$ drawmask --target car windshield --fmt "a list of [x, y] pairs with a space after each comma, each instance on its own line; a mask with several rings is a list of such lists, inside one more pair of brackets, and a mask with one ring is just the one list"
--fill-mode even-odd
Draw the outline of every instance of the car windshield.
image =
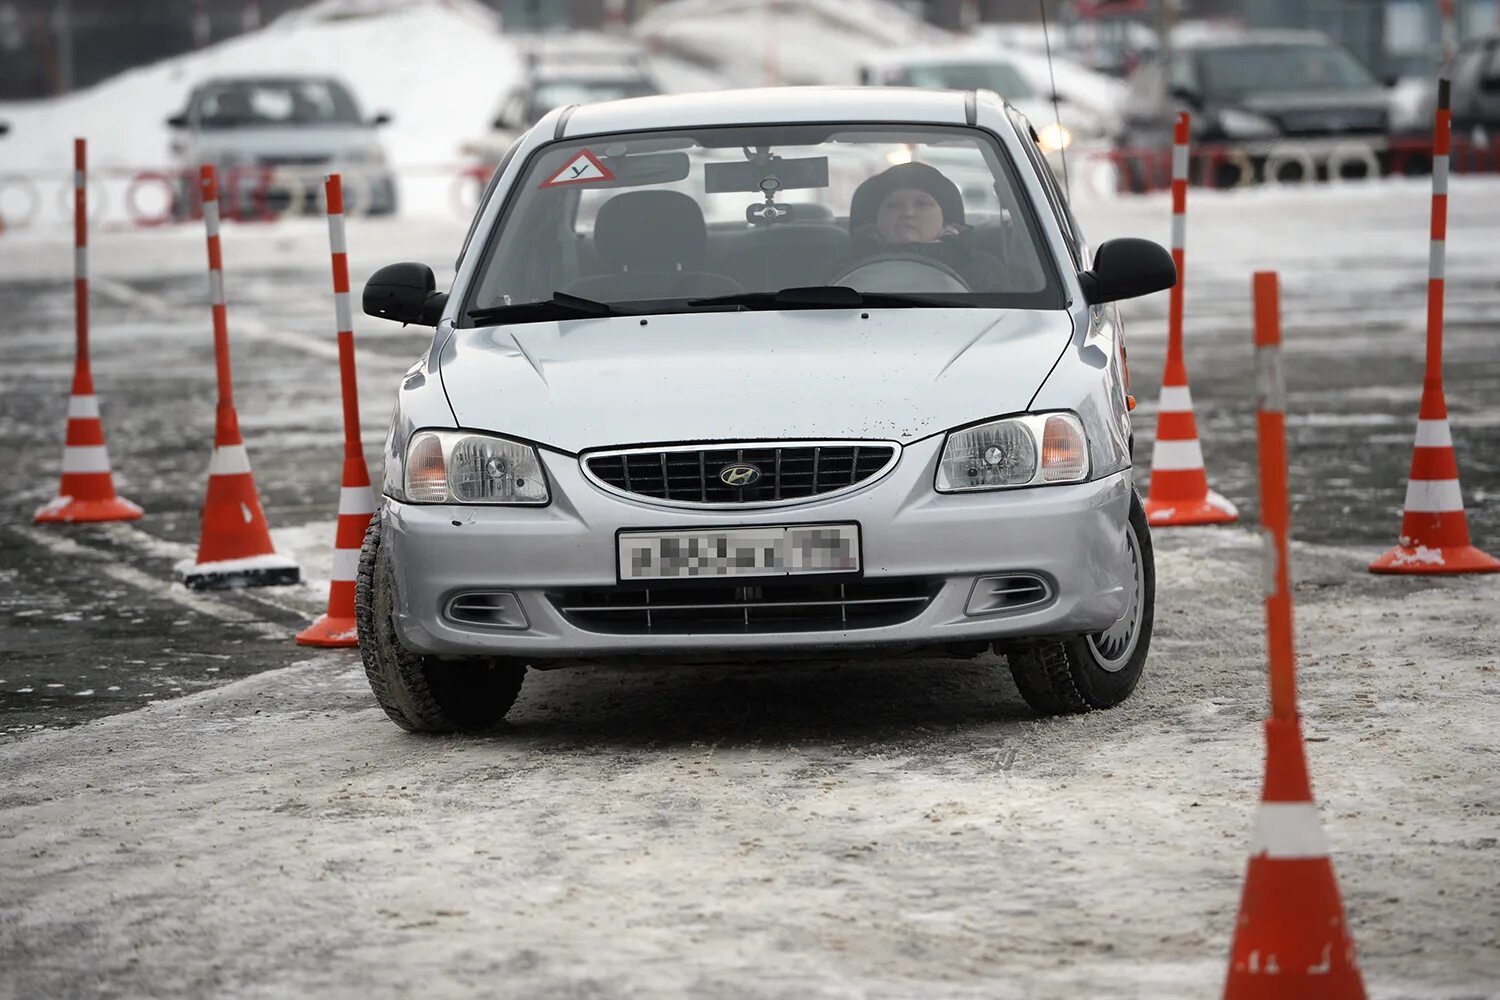
[[659, 91], [649, 81], [641, 79], [569, 79], [540, 82], [535, 85], [532, 102], [538, 116], [557, 107], [574, 104], [583, 104], [654, 95]]
[[1027, 100], [1036, 96], [1035, 88], [1009, 63], [987, 61], [971, 63], [940, 63], [908, 65], [903, 74], [906, 85], [924, 88], [966, 90], [989, 89], [1010, 101]]
[[721, 308], [808, 308], [869, 305], [1062, 308], [1062, 296], [1028, 199], [1017, 183], [1015, 167], [991, 134], [976, 128], [897, 125], [768, 125], [610, 135], [548, 144], [530, 157], [513, 186], [499, 223], [491, 231], [467, 294], [464, 315], [469, 323], [538, 313], [513, 308], [535, 304], [586, 314], [676, 312]]
[[206, 85], [199, 93], [196, 104], [197, 123], [201, 128], [262, 127], [338, 124], [356, 124], [360, 121], [357, 107], [347, 90], [332, 81], [308, 80], [246, 80]]
[[1220, 95], [1238, 95], [1254, 92], [1329, 91], [1367, 88], [1376, 86], [1374, 79], [1362, 65], [1343, 49], [1331, 46], [1309, 44], [1305, 45], [1260, 45], [1211, 49], [1203, 53], [1201, 69], [1206, 92]]

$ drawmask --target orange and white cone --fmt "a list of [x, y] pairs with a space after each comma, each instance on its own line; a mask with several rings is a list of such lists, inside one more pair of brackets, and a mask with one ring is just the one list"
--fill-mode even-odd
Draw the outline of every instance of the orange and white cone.
[[58, 496], [34, 512], [34, 523], [133, 521], [142, 517], [141, 507], [116, 495], [97, 398], [92, 381], [88, 343], [89, 305], [87, 255], [86, 154], [85, 139], [75, 139], [75, 327], [76, 339], [75, 370], [68, 405], [66, 435]]
[[1471, 544], [1447, 413], [1442, 377], [1442, 346], [1447, 206], [1450, 142], [1449, 81], [1440, 79], [1434, 138], [1428, 301], [1426, 369], [1399, 544], [1369, 564], [1370, 572], [1386, 574], [1450, 574], [1500, 571], [1500, 562]]
[[1339, 1000], [1365, 997], [1352, 939], [1347, 926], [1327, 840], [1313, 804], [1298, 719], [1266, 719], [1267, 758], [1264, 792], [1257, 814], [1243, 892], [1232, 945], [1225, 997], [1229, 1000]]
[[300, 571], [295, 561], [275, 551], [261, 506], [234, 409], [219, 229], [219, 208], [216, 178], [212, 166], [203, 166], [201, 173], [204, 215], [207, 229], [210, 284], [219, 398], [216, 413], [215, 447], [210, 465], [201, 536], [196, 559], [176, 564], [176, 573], [189, 589], [218, 589], [298, 583]]
[[326, 613], [295, 637], [299, 644], [326, 647], [348, 647], [358, 645], [355, 617], [355, 591], [358, 563], [363, 540], [375, 509], [369, 476], [360, 438], [349, 279], [344, 224], [341, 176], [333, 173], [325, 181], [329, 221], [333, 281], [345, 432], [345, 449], [329, 599]]
[[1169, 293], [1169, 343], [1161, 393], [1149, 488], [1144, 510], [1152, 527], [1236, 522], [1239, 513], [1231, 502], [1209, 489], [1184, 359], [1183, 330], [1185, 267], [1185, 213], [1189, 160], [1189, 115], [1182, 111], [1176, 120], [1172, 167], [1172, 254], [1179, 278]]
[[1285, 394], [1281, 352], [1278, 278], [1272, 271], [1254, 275], [1255, 341], [1257, 366], [1257, 420], [1271, 718], [1265, 722], [1267, 752], [1265, 778], [1232, 946], [1225, 995], [1232, 1000], [1361, 1000], [1365, 996], [1326, 841], [1313, 804], [1297, 710], [1293, 611], [1289, 557], [1289, 498], [1285, 430]]

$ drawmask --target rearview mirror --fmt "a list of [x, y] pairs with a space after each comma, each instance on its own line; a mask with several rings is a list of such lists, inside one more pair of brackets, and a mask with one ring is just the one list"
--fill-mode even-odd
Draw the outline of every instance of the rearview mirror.
[[434, 327], [440, 320], [448, 298], [448, 293], [435, 291], [435, 276], [429, 266], [420, 263], [404, 262], [385, 266], [376, 271], [365, 285], [362, 298], [363, 310], [369, 315], [401, 322]]
[[1172, 256], [1160, 245], [1148, 240], [1136, 238], [1121, 238], [1104, 242], [1095, 253], [1092, 268], [1078, 275], [1088, 304], [1099, 304], [1142, 296], [1173, 287], [1177, 281], [1177, 271]]

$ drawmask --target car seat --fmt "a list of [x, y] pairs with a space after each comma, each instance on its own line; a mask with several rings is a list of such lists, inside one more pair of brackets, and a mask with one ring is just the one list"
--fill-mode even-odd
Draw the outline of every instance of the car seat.
[[713, 296], [743, 292], [742, 285], [724, 276], [691, 269], [704, 259], [708, 240], [702, 211], [692, 197], [676, 191], [629, 191], [612, 197], [601, 206], [596, 217], [593, 238], [594, 251], [604, 273], [576, 279], [563, 290], [571, 294], [607, 302]]

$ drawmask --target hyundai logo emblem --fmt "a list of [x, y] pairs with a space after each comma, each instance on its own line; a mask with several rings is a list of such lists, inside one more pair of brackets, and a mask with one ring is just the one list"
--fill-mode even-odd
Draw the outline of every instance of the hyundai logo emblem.
[[719, 474], [720, 480], [727, 485], [738, 488], [751, 486], [762, 478], [762, 471], [755, 466], [746, 464], [726, 466]]

